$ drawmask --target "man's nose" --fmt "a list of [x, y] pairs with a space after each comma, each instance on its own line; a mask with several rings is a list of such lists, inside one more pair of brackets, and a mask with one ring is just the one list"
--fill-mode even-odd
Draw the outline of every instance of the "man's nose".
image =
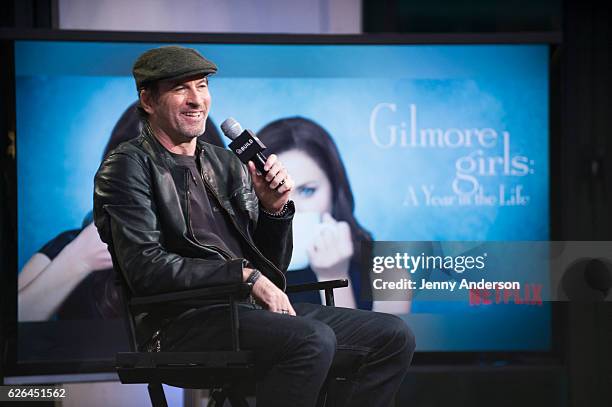
[[188, 94], [187, 101], [186, 99], [187, 104], [191, 106], [192, 107], [199, 107], [203, 105], [205, 96], [195, 88], [190, 88]]

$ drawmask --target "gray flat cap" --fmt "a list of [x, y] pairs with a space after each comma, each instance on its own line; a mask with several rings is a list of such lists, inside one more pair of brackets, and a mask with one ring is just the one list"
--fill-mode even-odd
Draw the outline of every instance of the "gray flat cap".
[[133, 75], [136, 82], [137, 91], [149, 84], [160, 80], [184, 78], [200, 74], [207, 75], [215, 73], [217, 69], [216, 65], [202, 56], [199, 52], [194, 49], [180, 46], [165, 46], [157, 48], [151, 49], [140, 55], [134, 64], [133, 69]]

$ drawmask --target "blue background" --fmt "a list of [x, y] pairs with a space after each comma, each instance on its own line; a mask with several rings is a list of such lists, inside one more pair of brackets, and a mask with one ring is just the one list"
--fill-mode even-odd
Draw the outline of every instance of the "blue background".
[[[219, 73], [210, 80], [212, 99], [211, 118], [218, 124], [230, 115], [255, 131], [277, 118], [298, 115], [313, 119], [327, 129], [339, 147], [355, 195], [357, 219], [379, 240], [541, 240], [549, 239], [548, 108], [548, 46], [540, 45], [265, 45], [208, 44], [194, 46], [219, 66]], [[50, 42], [20, 41], [15, 46], [17, 85], [17, 130], [19, 269], [45, 243], [64, 230], [78, 228], [92, 206], [93, 178], [115, 122], [137, 96], [130, 67], [139, 54], [157, 44]], [[533, 174], [523, 177], [504, 176], [482, 177], [478, 180], [485, 190], [495, 190], [500, 183], [509, 185], [522, 184], [530, 198], [528, 206], [462, 206], [440, 207], [405, 205], [406, 192], [409, 186], [434, 185], [436, 192], [449, 194], [457, 159], [472, 152], [474, 148], [376, 148], [368, 131], [371, 111], [379, 103], [396, 103], [398, 112], [381, 115], [381, 133], [391, 124], [409, 123], [409, 106], [417, 105], [419, 127], [454, 128], [490, 128], [511, 133], [511, 153], [530, 157]], [[441, 311], [415, 305], [412, 314], [405, 317], [417, 335], [419, 350], [475, 350], [548, 349], [550, 344], [550, 311], [548, 307], [504, 306], [469, 308], [462, 304], [449, 304]], [[502, 155], [501, 146], [486, 151], [486, 155]]]

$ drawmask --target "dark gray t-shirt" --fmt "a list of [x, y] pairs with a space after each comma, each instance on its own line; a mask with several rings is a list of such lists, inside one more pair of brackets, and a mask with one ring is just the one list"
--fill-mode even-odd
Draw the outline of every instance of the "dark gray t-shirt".
[[202, 179], [197, 156], [180, 155], [171, 153], [178, 165], [183, 166], [188, 168], [191, 174], [189, 181], [190, 198], [189, 198], [191, 226], [196, 239], [202, 244], [213, 245], [221, 248], [239, 258], [244, 258], [244, 254], [239, 233], [235, 228], [225, 211], [220, 207], [218, 202], [206, 187]]

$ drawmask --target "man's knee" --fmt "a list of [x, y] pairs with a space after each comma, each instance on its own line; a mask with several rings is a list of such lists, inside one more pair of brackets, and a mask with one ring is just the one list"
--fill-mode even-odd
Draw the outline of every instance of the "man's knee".
[[309, 345], [315, 352], [317, 356], [327, 359], [331, 362], [336, 352], [337, 342], [335, 332], [327, 325], [317, 321], [312, 321], [310, 334], [304, 338], [307, 345]]
[[394, 315], [387, 314], [383, 314], [381, 322], [381, 333], [386, 339], [386, 345], [385, 346], [390, 353], [394, 353], [396, 358], [400, 358], [405, 359], [405, 362], [410, 363], [415, 350], [416, 344], [415, 336], [412, 331], [402, 319]]
[[403, 352], [408, 360], [408, 362], [412, 361], [412, 356], [416, 347], [416, 339], [413, 332], [408, 326], [405, 321], [398, 317], [397, 316], [396, 328], [397, 332], [397, 336], [400, 342], [403, 346], [404, 351]]

